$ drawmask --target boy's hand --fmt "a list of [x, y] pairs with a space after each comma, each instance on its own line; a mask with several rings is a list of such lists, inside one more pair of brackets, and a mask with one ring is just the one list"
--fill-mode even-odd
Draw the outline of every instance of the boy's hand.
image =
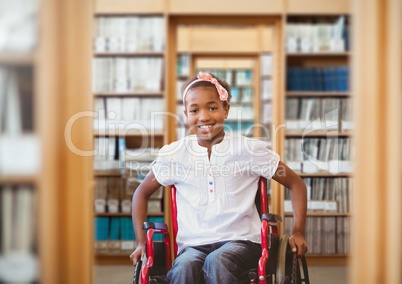
[[289, 242], [293, 253], [297, 253], [297, 257], [301, 257], [307, 253], [308, 249], [308, 248], [307, 244], [303, 235], [299, 233], [293, 233], [291, 237], [290, 235]]
[[138, 261], [139, 260], [140, 260], [142, 256], [145, 252], [145, 247], [142, 245], [137, 245], [137, 246], [133, 253], [130, 254], [130, 258], [133, 264], [134, 267]]

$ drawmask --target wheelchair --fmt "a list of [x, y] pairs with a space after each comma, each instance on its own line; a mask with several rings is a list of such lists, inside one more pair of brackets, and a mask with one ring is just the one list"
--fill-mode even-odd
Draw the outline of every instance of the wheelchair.
[[[308, 268], [305, 256], [299, 258], [291, 250], [289, 243], [289, 236], [285, 235], [280, 238], [278, 231], [278, 222], [281, 222], [281, 216], [274, 214], [268, 213], [267, 186], [267, 179], [260, 177], [258, 184], [259, 189], [256, 195], [255, 203], [261, 218], [261, 256], [258, 263], [258, 267], [248, 272], [249, 283], [270, 284], [299, 284], [304, 283], [309, 284]], [[168, 226], [164, 223], [144, 222], [143, 229], [147, 231], [146, 238], [146, 258], [137, 262], [134, 271], [133, 284], [166, 283], [165, 276], [172, 265], [170, 234], [169, 236]], [[178, 250], [175, 240], [178, 231], [177, 218], [176, 195], [176, 189], [172, 185], [171, 190], [172, 225], [174, 239], [173, 248], [175, 258]], [[164, 242], [154, 242], [153, 239], [154, 234], [162, 234]], [[156, 259], [155, 255], [165, 255], [165, 259]]]

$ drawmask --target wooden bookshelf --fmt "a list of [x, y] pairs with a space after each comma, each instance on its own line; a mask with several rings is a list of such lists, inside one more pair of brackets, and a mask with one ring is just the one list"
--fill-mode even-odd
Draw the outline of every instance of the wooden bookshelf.
[[241, 14], [250, 16], [255, 15], [275, 15], [283, 13], [285, 10], [285, 1], [265, 0], [257, 0], [253, 2], [253, 5], [247, 2], [240, 0], [236, 0], [230, 1], [230, 8], [227, 2], [221, 1], [206, 0], [202, 2], [181, 0], [170, 0], [168, 8], [168, 13], [175, 15], [219, 15], [223, 14], [236, 15]]
[[332, 52], [290, 52], [286, 53], [286, 56], [289, 57], [348, 57], [352, 54], [348, 51], [340, 52], [334, 51]]
[[132, 265], [132, 263], [129, 256], [133, 252], [130, 250], [125, 251], [127, 252], [117, 252], [99, 253], [95, 253], [94, 256], [94, 264], [97, 265], [124, 265], [128, 266]]
[[[92, 249], [93, 242], [92, 229], [93, 219], [91, 182], [93, 178], [91, 162], [84, 158], [73, 156], [65, 146], [63, 130], [69, 117], [81, 111], [91, 109], [90, 71], [91, 61], [92, 15], [165, 15], [169, 22], [175, 23], [178, 19], [197, 17], [206, 22], [211, 15], [219, 16], [221, 24], [234, 23], [227, 16], [238, 16], [239, 22], [260, 17], [267, 18], [273, 16], [280, 20], [275, 29], [275, 42], [280, 41], [275, 49], [280, 59], [275, 67], [274, 102], [276, 122], [283, 122], [283, 102], [285, 96], [320, 96], [320, 94], [286, 94], [284, 88], [284, 61], [288, 59], [297, 61], [308, 60], [313, 63], [322, 61], [347, 62], [353, 56], [353, 96], [358, 107], [363, 106], [358, 114], [356, 132], [343, 137], [353, 137], [359, 146], [357, 157], [357, 174], [352, 176], [357, 180], [356, 207], [352, 217], [355, 231], [351, 255], [307, 255], [309, 265], [350, 265], [349, 282], [354, 283], [376, 283], [380, 278], [385, 283], [401, 283], [400, 239], [401, 235], [400, 178], [400, 135], [395, 129], [400, 129], [400, 65], [400, 38], [401, 32], [400, 1], [395, 0], [385, 1], [380, 0], [360, 1], [341, 0], [333, 1], [308, 0], [266, 1], [260, 0], [251, 2], [240, 0], [232, 1], [228, 4], [210, 0], [202, 2], [182, 0], [138, 0], [54, 1], [42, 0], [40, 4], [40, 35], [38, 49], [31, 53], [21, 54], [8, 52], [0, 54], [0, 66], [35, 66], [35, 132], [39, 135], [42, 146], [42, 172], [36, 175], [0, 175], [0, 184], [34, 184], [39, 194], [38, 220], [38, 250], [40, 254], [40, 282], [44, 284], [61, 283], [91, 283], [92, 264], [114, 264], [131, 265], [128, 255], [132, 252], [96, 255]], [[285, 54], [282, 39], [286, 16], [304, 16], [349, 15], [351, 8], [354, 16], [354, 51], [341, 54]], [[165, 72], [166, 88], [164, 95], [173, 96], [175, 88], [176, 25], [170, 25], [166, 30], [169, 36], [165, 70], [173, 73]], [[87, 123], [73, 137], [83, 149], [91, 149], [92, 143], [91, 125]], [[275, 209], [281, 210], [282, 197], [279, 189], [275, 188], [272, 196]], [[160, 136], [161, 141], [170, 142], [175, 129], [175, 124], [169, 121], [166, 136]], [[282, 153], [284, 135], [274, 137], [275, 149]], [[167, 101], [167, 109], [175, 109], [176, 100]], [[374, 248], [370, 257], [362, 258], [369, 246]], [[328, 96], [351, 97], [352, 93], [338, 94], [332, 93]], [[372, 223], [381, 224], [380, 230], [373, 230]], [[373, 154], [367, 164], [367, 152]], [[384, 190], [378, 190], [378, 185], [382, 185]], [[108, 56], [101, 53], [99, 57]]]
[[287, 0], [287, 4], [286, 11], [288, 14], [303, 15], [327, 15], [350, 14], [350, 0], [341, 0], [326, 2], [328, 1], [312, 0], [305, 0], [301, 1], [297, 0]]
[[328, 132], [325, 132], [317, 130], [308, 130], [304, 133], [300, 131], [286, 131], [286, 137], [315, 137], [319, 138], [332, 137], [349, 137], [353, 135], [353, 133], [351, 132], [339, 132], [335, 130], [328, 130]]
[[11, 185], [28, 184], [34, 185], [37, 184], [38, 180], [38, 176], [36, 175], [8, 175], [0, 174], [0, 185], [3, 184]]
[[126, 131], [123, 133], [119, 133], [117, 130], [117, 133], [113, 131], [108, 132], [98, 131], [94, 132], [94, 136], [111, 137], [121, 136], [126, 137], [132, 137], [136, 138], [147, 137], [162, 137], [164, 136], [164, 132], [158, 131], [154, 132], [153, 130], [147, 130], [147, 133], [145, 134], [140, 133], [136, 132], [137, 133], [132, 133], [129, 131], [136, 131], [135, 129], [131, 129], [131, 130]]
[[[27, 170], [23, 167], [15, 164], [20, 160], [31, 163], [32, 156], [15, 157], [11, 160], [14, 170], [11, 174], [9, 168], [0, 174], [0, 189], [1, 195], [9, 189], [25, 193], [24, 211], [16, 208], [14, 204], [7, 204], [14, 212], [9, 215], [19, 214], [25, 230], [22, 234], [17, 231], [18, 239], [23, 238], [28, 247], [26, 251], [18, 249], [19, 243], [14, 240], [11, 248], [2, 245], [2, 282], [12, 283], [16, 282], [49, 284], [54, 283], [91, 283], [91, 257], [92, 251], [87, 249], [91, 239], [89, 227], [91, 223], [87, 213], [90, 170], [87, 158], [73, 154], [65, 143], [64, 129], [69, 118], [81, 111], [90, 109], [89, 97], [90, 57], [89, 52], [90, 24], [88, 20], [92, 12], [91, 5], [87, 2], [76, 1], [62, 2], [43, 0], [24, 7], [25, 1], [16, 1], [5, 8], [4, 14], [14, 19], [11, 27], [6, 25], [2, 29], [6, 42], [21, 38], [25, 40], [32, 36], [35, 40], [32, 47], [24, 47], [25, 42], [18, 42], [18, 50], [27, 49], [23, 52], [7, 50], [0, 52], [0, 68], [28, 71], [32, 74], [32, 80], [22, 79], [24, 96], [17, 93], [14, 97], [22, 107], [21, 119], [24, 124], [24, 115], [31, 112], [26, 107], [32, 108], [32, 117], [27, 118], [32, 124], [29, 130], [24, 128], [21, 132], [35, 137], [35, 162], [38, 166], [33, 170]], [[81, 121], [72, 129], [71, 137], [81, 149], [90, 148], [88, 129], [89, 125]], [[20, 257], [12, 258], [10, 264], [6, 256], [10, 251], [12, 256], [16, 247]], [[14, 281], [4, 278], [5, 269], [13, 277]], [[16, 142], [25, 142], [23, 136], [15, 136]], [[12, 220], [13, 230], [22, 224]], [[30, 257], [27, 262], [21, 262], [23, 254]], [[0, 132], [2, 142], [9, 137]], [[3, 80], [1, 92], [6, 92]], [[21, 279], [22, 275], [29, 276], [29, 279]], [[11, 115], [3, 118], [13, 120]], [[4, 233], [4, 222], [0, 230]], [[22, 90], [17, 86], [16, 93]], [[14, 7], [19, 10], [10, 11]], [[2, 213], [3, 218], [8, 215]], [[8, 264], [11, 269], [5, 268]]]
[[[283, 100], [292, 100], [290, 104], [285, 106], [287, 110], [297, 102], [300, 111], [303, 106], [309, 105], [315, 108], [320, 106], [320, 114], [312, 114], [315, 118], [320, 119], [321, 125], [325, 128], [327, 116], [324, 119], [324, 102], [329, 102], [327, 112], [329, 107], [334, 107], [338, 115], [332, 120], [337, 125], [327, 129], [316, 129], [319, 125], [312, 125], [303, 130], [285, 130], [283, 139], [291, 139], [288, 147], [294, 143], [307, 143], [302, 150], [304, 155], [308, 154], [310, 142], [319, 147], [317, 140], [320, 144], [328, 139], [352, 139], [353, 131], [344, 129], [341, 124], [342, 114], [341, 104], [350, 103], [346, 99], [352, 98], [352, 93], [347, 87], [347, 80], [339, 75], [341, 71], [340, 66], [350, 66], [352, 54], [347, 48], [348, 40], [343, 35], [346, 30], [348, 10], [346, 6], [347, 1], [340, 1], [325, 3], [313, 0], [301, 1], [288, 0], [288, 11], [285, 25], [289, 25], [289, 29], [285, 30], [284, 37], [287, 47], [293, 51], [285, 54], [286, 76], [287, 81], [285, 94]], [[332, 174], [328, 172], [319, 171], [312, 173], [297, 172], [307, 183], [312, 197], [326, 200], [329, 196], [319, 198], [317, 194], [328, 187], [335, 191], [333, 198], [336, 198], [339, 207], [349, 212], [336, 212], [312, 210], [307, 211], [308, 222], [306, 230], [313, 230], [308, 226], [314, 226], [315, 222], [321, 223], [320, 231], [306, 232], [307, 242], [312, 242], [311, 249], [316, 243], [315, 239], [339, 238], [338, 234], [322, 237], [328, 232], [322, 227], [324, 223], [330, 230], [342, 230], [341, 247], [333, 243], [325, 243], [326, 247], [314, 247], [315, 254], [308, 254], [309, 265], [347, 265], [348, 254], [343, 254], [349, 247], [350, 231], [343, 227], [349, 225], [352, 216], [349, 201], [349, 191], [354, 191], [350, 186], [350, 179], [354, 177], [353, 173], [340, 173]], [[341, 39], [333, 39], [343, 43], [343, 51], [339, 45], [323, 46], [320, 40], [315, 41], [315, 45], [307, 41], [305, 46], [299, 45], [296, 52], [292, 41], [298, 21], [309, 23], [309, 28], [314, 29], [322, 28], [323, 24], [314, 21], [315, 17], [325, 17], [332, 22], [331, 26], [340, 29], [339, 22], [345, 25]], [[301, 76], [305, 80], [311, 80], [306, 84], [293, 80], [296, 75]], [[292, 214], [287, 212], [283, 214], [288, 220], [292, 220]], [[304, 125], [305, 116], [300, 115], [302, 122], [300, 126]], [[306, 30], [299, 29], [302, 38]], [[304, 52], [303, 49], [322, 50]], [[320, 252], [332, 251], [336, 253], [324, 254]], [[342, 194], [342, 199], [339, 196], [335, 197], [335, 193]], [[339, 201], [346, 202], [339, 206]], [[313, 78], [311, 74], [320, 75]], [[294, 118], [294, 111], [290, 117]], [[340, 20], [339, 16], [345, 17]], [[284, 224], [288, 231], [288, 226]]]
[[343, 173], [333, 174], [325, 172], [311, 173], [305, 173], [296, 171], [297, 174], [301, 177], [324, 177], [322, 178], [329, 177], [353, 177], [353, 173]]
[[350, 261], [350, 255], [348, 254], [335, 254], [337, 255], [331, 254], [326, 255], [320, 254], [311, 254], [307, 253], [306, 258], [307, 258], [307, 262], [309, 266], [348, 266]]
[[143, 14], [147, 15], [152, 14], [163, 14], [166, 10], [166, 0], [117, 0], [113, 1], [105, 0], [96, 0], [95, 3], [95, 15], [118, 15], [139, 14]]
[[[247, 14], [248, 16], [265, 15], [291, 14], [300, 15], [327, 15], [348, 14], [350, 11], [349, 0], [340, 0], [327, 3], [317, 0], [305, 0], [301, 1], [295, 0], [280, 1], [270, 0], [266, 1], [260, 0], [254, 1], [252, 5], [241, 0], [237, 0], [231, 1], [229, 8], [225, 2], [217, 3], [212, 0], [208, 0], [201, 3], [196, 1], [174, 0], [148, 0], [136, 0], [132, 1], [128, 0], [117, 0], [112, 3], [107, 0], [97, 0], [95, 3], [95, 12], [98, 16], [99, 14], [116, 15], [139, 14], [157, 14], [166, 13], [170, 15], [214, 15], [225, 14], [230, 15]], [[214, 6], [214, 9], [209, 8]]]
[[[166, 81], [163, 77], [165, 61], [165, 41], [155, 49], [154, 41], [163, 39], [158, 32], [158, 39], [155, 33], [150, 36], [150, 23], [166, 26], [166, 20], [162, 12], [165, 6], [165, 1], [144, 1], [140, 0], [128, 1], [124, 0], [114, 1], [102, 1], [97, 2], [94, 16], [97, 29], [96, 39], [108, 37], [101, 28], [99, 22], [108, 20], [109, 28], [116, 27], [115, 22], [109, 22], [120, 18], [124, 20], [123, 24], [127, 29], [129, 20], [142, 21], [144, 27], [136, 31], [148, 36], [145, 43], [144, 37], [139, 37], [131, 49], [124, 45], [126, 35], [119, 34], [120, 50], [139, 50], [135, 51], [114, 52], [109, 51], [93, 52], [93, 60], [108, 60], [105, 70], [117, 70], [118, 59], [125, 62], [121, 70], [128, 70], [123, 68], [131, 68], [131, 73], [127, 75], [124, 71], [120, 75], [113, 74], [115, 81], [106, 88], [101, 84], [92, 94], [94, 99], [103, 103], [105, 110], [113, 107], [108, 103], [113, 101], [117, 112], [123, 115], [123, 107], [127, 102], [132, 104], [126, 108], [125, 118], [102, 121], [107, 128], [109, 123], [117, 125], [124, 122], [124, 129], [94, 129], [93, 136], [95, 141], [102, 139], [115, 141], [114, 146], [124, 140], [124, 146], [119, 145], [120, 149], [114, 149], [113, 161], [110, 167], [116, 167], [110, 170], [99, 170], [94, 172], [95, 184], [93, 192], [95, 208], [91, 217], [96, 224], [93, 235], [94, 259], [94, 264], [131, 264], [128, 257], [131, 252], [122, 243], [134, 241], [134, 235], [128, 234], [126, 228], [131, 225], [131, 213], [123, 213], [123, 198], [126, 203], [129, 195], [134, 190], [135, 182], [130, 185], [130, 178], [143, 179], [142, 175], [131, 169], [129, 163], [141, 162], [149, 164], [153, 161], [143, 161], [127, 156], [129, 150], [145, 147], [155, 148], [163, 146], [166, 139], [163, 126], [158, 131], [145, 124], [150, 121], [146, 116], [150, 111], [145, 103], [143, 107], [135, 109], [135, 103], [148, 102], [155, 100], [159, 103], [166, 97]], [[141, 80], [135, 80], [140, 76], [138, 72], [145, 72], [145, 68], [151, 66], [150, 60], [160, 60], [160, 66], [152, 68], [153, 72]], [[106, 222], [107, 247], [106, 252], [100, 252], [97, 244], [104, 242], [104, 236], [96, 226], [103, 226]], [[108, 212], [108, 202], [109, 198], [117, 201], [117, 213]], [[117, 242], [112, 245], [110, 240], [112, 234], [110, 227], [113, 222], [118, 223], [119, 230], [112, 239]], [[167, 221], [166, 212], [149, 212], [148, 217], [157, 218], [161, 217]], [[127, 91], [119, 91], [113, 83], [123, 76], [127, 76], [121, 84]], [[96, 207], [99, 200], [104, 201], [104, 213]], [[142, 65], [143, 69], [137, 70], [140, 59], [149, 59]], [[160, 203], [162, 210], [166, 208], [163, 194]], [[99, 74], [96, 69], [100, 65], [96, 65], [94, 72], [95, 76], [101, 76], [103, 71]], [[105, 42], [104, 50], [114, 50]], [[157, 30], [163, 33], [165, 29], [161, 27]], [[153, 76], [152, 83], [146, 80]], [[162, 20], [155, 22], [156, 17]], [[136, 111], [142, 114], [135, 116]], [[159, 79], [157, 75], [158, 71], [161, 75]], [[115, 156], [118, 151], [118, 161]], [[116, 243], [121, 248], [115, 248]], [[102, 159], [101, 163], [108, 161]], [[159, 110], [164, 111], [164, 106]], [[147, 31], [145, 25], [149, 25]], [[118, 169], [116, 162], [119, 162]], [[126, 220], [130, 220], [129, 225]]]
[[[96, 212], [95, 214], [94, 212], [94, 216], [98, 216], [115, 217], [131, 217], [131, 213], [100, 213]], [[153, 216], [162, 217], [164, 216], [164, 212], [150, 212], [149, 211], [148, 216]]]
[[16, 66], [22, 66], [31, 65], [35, 64], [37, 55], [35, 52], [22, 53], [8, 52], [0, 52], [0, 65], [6, 65], [11, 66], [9, 65]]
[[116, 171], [94, 171], [94, 176], [97, 177], [120, 177], [124, 174], [119, 170], [114, 170]]
[[315, 91], [289, 91], [285, 93], [287, 97], [302, 97], [300, 98], [309, 97], [333, 97], [337, 98], [350, 97], [352, 93], [348, 92], [327, 92], [321, 91], [323, 92]]
[[[307, 217], [350, 217], [353, 215], [350, 213], [330, 212], [328, 211], [308, 211], [307, 213]], [[293, 216], [293, 214], [288, 212], [284, 213], [284, 216]]]
[[161, 92], [154, 92], [144, 91], [142, 92], [138, 91], [136, 92], [123, 93], [115, 92], [103, 92], [93, 93], [94, 97], [146, 97], [153, 98], [151, 97], [159, 98], [163, 97], [165, 93]]
[[[285, 90], [285, 74], [287, 61], [299, 66], [324, 66], [330, 64], [348, 64], [352, 55], [350, 51], [338, 52], [285, 52], [284, 35], [287, 16], [332, 16], [349, 14], [349, 0], [334, 1], [328, 4], [317, 0], [306, 0], [301, 2], [296, 0], [280, 1], [265, 1], [259, 0], [252, 4], [239, 0], [231, 1], [229, 8], [226, 3], [209, 0], [202, 2], [181, 0], [159, 1], [149, 1], [143, 5], [135, 5], [144, 2], [140, 0], [133, 1], [119, 0], [112, 4], [105, 0], [97, 0], [95, 7], [95, 15], [109, 16], [118, 15], [125, 16], [133, 14], [144, 15], [164, 15], [167, 21], [167, 48], [164, 54], [165, 62], [165, 89], [163, 93], [166, 99], [166, 109], [174, 114], [181, 103], [176, 94], [176, 79], [185, 80], [188, 76], [177, 74], [176, 65], [177, 56], [183, 53], [189, 54], [191, 63], [190, 74], [194, 73], [196, 58], [221, 58], [223, 63], [221, 67], [228, 66], [236, 59], [247, 57], [257, 60], [262, 52], [268, 51], [273, 53], [275, 57], [272, 74], [265, 77], [260, 76], [260, 69], [256, 67], [256, 75], [257, 81], [253, 83], [258, 86], [263, 78], [272, 79], [273, 97], [267, 100], [262, 100], [257, 103], [272, 103], [273, 115], [273, 124], [278, 125], [284, 122], [284, 100], [289, 97], [302, 98], [306, 97], [321, 98], [329, 97], [344, 98], [351, 98], [351, 92], [289, 92]], [[346, 138], [352, 137], [352, 132], [346, 131], [330, 132], [316, 131], [305, 134], [300, 131], [294, 131], [290, 132], [280, 129], [272, 138], [272, 146], [275, 151], [283, 155], [284, 142], [286, 138], [298, 138], [302, 137], [313, 138], [339, 137]], [[272, 191], [272, 209], [283, 216], [283, 189], [273, 182]], [[174, 119], [168, 118], [166, 124], [165, 135], [160, 134], [165, 144], [175, 140], [177, 123]], [[147, 56], [147, 54], [116, 53], [112, 54], [103, 53], [94, 53], [94, 57], [124, 57]], [[346, 256], [332, 255], [325, 256], [321, 255], [317, 258], [325, 257], [326, 263], [343, 261], [345, 263]], [[246, 29], [242, 31], [235, 31], [229, 26], [238, 24], [255, 25], [258, 29]], [[322, 173], [310, 174], [300, 173], [301, 177], [326, 178], [334, 177], [330, 174]], [[221, 29], [214, 31], [207, 30], [206, 25], [224, 25]], [[98, 93], [94, 95], [100, 97], [113, 96], [127, 96], [121, 94]], [[336, 177], [352, 177], [352, 174], [337, 174]], [[258, 121], [265, 114], [258, 108]], [[272, 30], [265, 30], [263, 26], [271, 26]], [[142, 96], [142, 94], [126, 94], [130, 96]], [[96, 137], [106, 133], [95, 133]], [[135, 133], [133, 138], [140, 138]], [[238, 38], [244, 39], [239, 42]]]
[[163, 57], [164, 55], [164, 53], [162, 52], [150, 51], [146, 52], [96, 52], [94, 53], [94, 57], [131, 57], [129, 58], [138, 57]]

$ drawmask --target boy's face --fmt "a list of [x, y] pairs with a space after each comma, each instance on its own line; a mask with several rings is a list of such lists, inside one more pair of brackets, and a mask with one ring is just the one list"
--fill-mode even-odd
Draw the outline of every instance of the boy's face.
[[[220, 100], [216, 88], [212, 86], [210, 87], [197, 87], [189, 90], [186, 96], [185, 103], [185, 108], [184, 112], [188, 120], [190, 130], [197, 135], [199, 142], [212, 143], [217, 137], [223, 137], [224, 133], [224, 120], [227, 118], [230, 106], [226, 103], [224, 107], [224, 102]], [[206, 144], [201, 146], [207, 146]]]

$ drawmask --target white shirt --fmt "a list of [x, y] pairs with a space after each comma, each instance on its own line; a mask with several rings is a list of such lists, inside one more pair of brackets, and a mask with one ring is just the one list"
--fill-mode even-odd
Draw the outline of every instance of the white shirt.
[[207, 148], [200, 146], [195, 135], [185, 137], [161, 148], [152, 166], [153, 172], [158, 182], [164, 186], [175, 185], [177, 190], [177, 210], [178, 232], [176, 240], [180, 251], [185, 247], [230, 240], [247, 240], [260, 243], [260, 218], [254, 203], [256, 193], [258, 189], [258, 180], [261, 175], [270, 180], [276, 171], [279, 161], [279, 155], [266, 148], [263, 141], [239, 135], [230, 135], [226, 133], [222, 142], [213, 146], [209, 160]]

